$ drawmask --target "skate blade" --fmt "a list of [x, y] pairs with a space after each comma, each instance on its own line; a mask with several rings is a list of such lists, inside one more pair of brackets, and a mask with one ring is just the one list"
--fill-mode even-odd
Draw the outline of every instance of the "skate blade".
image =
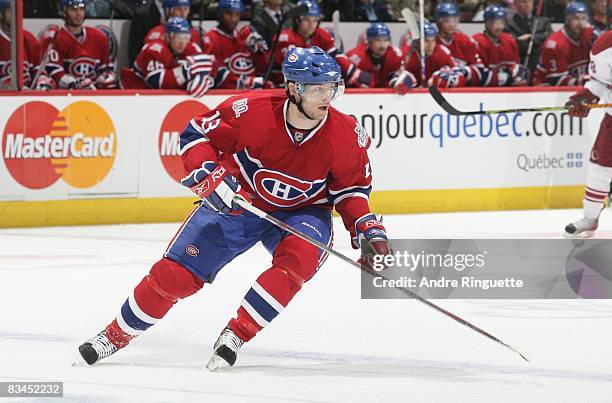
[[215, 371], [227, 369], [230, 367], [229, 363], [222, 358], [215, 354], [213, 354], [211, 358], [209, 360], [206, 365], [206, 369], [207, 369], [212, 372], [217, 372]]
[[563, 236], [567, 239], [585, 239], [593, 237], [596, 231], [594, 230], [587, 230], [589, 231], [584, 231], [580, 233], [576, 234], [572, 234], [567, 232], [564, 232]]
[[73, 367], [88, 367], [89, 365], [83, 358], [80, 353], [79, 353], [74, 361], [70, 366]]

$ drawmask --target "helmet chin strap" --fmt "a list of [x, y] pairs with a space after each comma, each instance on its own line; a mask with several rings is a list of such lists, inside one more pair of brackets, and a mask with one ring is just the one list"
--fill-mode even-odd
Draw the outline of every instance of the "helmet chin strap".
[[302, 101], [301, 99], [298, 103], [295, 97], [295, 96], [290, 94], [288, 88], [287, 89], [287, 94], [291, 103], [295, 104], [299, 112], [308, 119], [311, 120], [315, 121], [317, 119], [315, 119], [306, 113], [302, 106]]

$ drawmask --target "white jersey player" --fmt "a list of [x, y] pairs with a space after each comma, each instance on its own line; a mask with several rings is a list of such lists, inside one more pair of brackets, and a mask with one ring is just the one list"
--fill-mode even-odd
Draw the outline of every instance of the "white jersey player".
[[[612, 180], [612, 108], [607, 108], [596, 139], [591, 152], [583, 207], [583, 218], [566, 226], [565, 231], [565, 237], [579, 237], [591, 236], [597, 228], [599, 216], [604, 206], [604, 202], [609, 193]], [[590, 110], [586, 105], [600, 102], [608, 104], [612, 102], [612, 31], [607, 31], [594, 43], [591, 51], [589, 69], [590, 80], [585, 83], [584, 87], [571, 96], [567, 104], [570, 115], [583, 118], [587, 116]]]

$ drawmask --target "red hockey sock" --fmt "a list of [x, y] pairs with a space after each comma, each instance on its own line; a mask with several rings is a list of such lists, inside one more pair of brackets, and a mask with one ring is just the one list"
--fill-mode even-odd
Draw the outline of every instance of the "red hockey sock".
[[257, 333], [277, 316], [288, 304], [301, 288], [304, 282], [310, 279], [315, 273], [318, 266], [319, 252], [317, 248], [294, 236], [288, 236], [277, 246], [274, 256], [272, 267], [261, 274], [245, 296], [235, 318], [229, 321], [229, 325], [237, 336], [246, 342], [253, 338]]
[[202, 288], [204, 282], [178, 263], [166, 258], [164, 258], [153, 265], [148, 275], [144, 277], [124, 303], [118, 316], [106, 329], [108, 337], [118, 348], [122, 348], [134, 338], [160, 320], [178, 300], [192, 295]]

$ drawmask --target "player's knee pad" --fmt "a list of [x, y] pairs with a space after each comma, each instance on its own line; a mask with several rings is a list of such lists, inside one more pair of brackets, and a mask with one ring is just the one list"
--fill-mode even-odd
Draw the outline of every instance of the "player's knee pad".
[[182, 299], [194, 294], [202, 288], [204, 282], [180, 264], [168, 258], [163, 258], [155, 263], [151, 269], [147, 278], [149, 286], [164, 298], [175, 303], [178, 299]]
[[288, 275], [296, 281], [303, 283], [311, 279], [317, 271], [319, 264], [319, 249], [315, 246], [293, 235], [289, 235], [282, 240], [278, 245], [275, 251], [272, 263], [274, 267], [280, 267], [287, 271]]

